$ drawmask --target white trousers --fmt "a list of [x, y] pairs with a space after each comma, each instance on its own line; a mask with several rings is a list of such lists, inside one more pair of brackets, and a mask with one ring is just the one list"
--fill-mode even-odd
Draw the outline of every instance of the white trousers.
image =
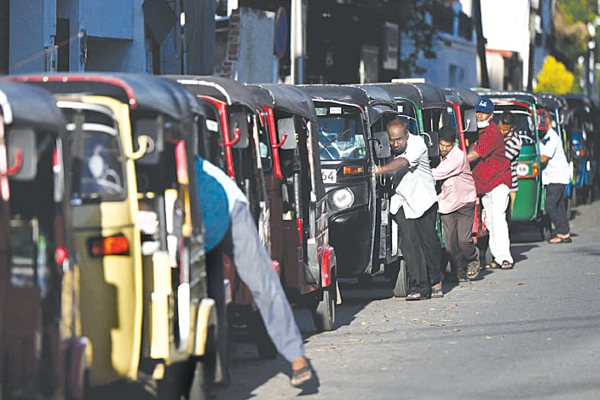
[[485, 211], [485, 217], [484, 221], [489, 232], [489, 246], [495, 262], [501, 265], [504, 260], [513, 263], [513, 259], [510, 250], [509, 230], [506, 215], [506, 211], [508, 206], [510, 189], [507, 185], [502, 184], [485, 194], [482, 198], [482, 204]]

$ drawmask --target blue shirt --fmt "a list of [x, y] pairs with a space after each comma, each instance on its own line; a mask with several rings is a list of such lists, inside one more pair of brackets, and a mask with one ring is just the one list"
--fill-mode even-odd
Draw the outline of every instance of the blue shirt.
[[198, 185], [198, 193], [200, 208], [205, 229], [205, 248], [207, 252], [215, 248], [221, 241], [225, 235], [229, 227], [231, 217], [231, 213], [236, 202], [239, 201], [247, 204], [248, 201], [245, 195], [239, 188], [235, 182], [223, 171], [203, 158], [198, 156], [195, 163], [196, 177]]

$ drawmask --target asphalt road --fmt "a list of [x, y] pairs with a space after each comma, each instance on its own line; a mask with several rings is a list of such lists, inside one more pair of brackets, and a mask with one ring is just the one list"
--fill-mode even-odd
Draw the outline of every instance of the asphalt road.
[[300, 396], [312, 399], [392, 399], [396, 400], [409, 399], [600, 399], [600, 351], [600, 200], [591, 205], [582, 205], [574, 209], [575, 217], [571, 222], [573, 244], [550, 244], [538, 241], [537, 232], [523, 229], [514, 234], [511, 248], [515, 259], [515, 269], [511, 271], [493, 270], [481, 275], [477, 281], [444, 286], [445, 298], [414, 302], [392, 297], [390, 284], [383, 278], [376, 278], [371, 289], [362, 289], [349, 281], [341, 286], [343, 304], [337, 307], [337, 322], [333, 331], [316, 334], [308, 312], [296, 311], [296, 318], [306, 340], [306, 350], [317, 372], [315, 382], [303, 391], [289, 386], [289, 365], [282, 359], [260, 361], [253, 346], [241, 343], [235, 348], [232, 386], [214, 391], [211, 395], [213, 400], [270, 399], [289, 399]]

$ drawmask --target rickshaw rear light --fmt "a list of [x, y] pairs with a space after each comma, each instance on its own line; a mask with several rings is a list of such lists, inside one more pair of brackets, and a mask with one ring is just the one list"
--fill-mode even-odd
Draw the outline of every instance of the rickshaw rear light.
[[343, 174], [346, 175], [356, 175], [363, 174], [364, 172], [364, 167], [360, 166], [345, 166], [343, 169]]
[[106, 237], [102, 237], [94, 238], [89, 241], [89, 248], [90, 254], [94, 257], [100, 257], [110, 255], [125, 255], [129, 253], [129, 244], [127, 239], [124, 235], [120, 234], [114, 236]]
[[301, 219], [297, 219], [297, 228], [298, 232], [299, 242], [301, 245], [303, 242], [303, 220]]
[[68, 257], [68, 255], [67, 250], [63, 247], [57, 247], [55, 251], [55, 260], [58, 265], [63, 265], [66, 261]]
[[539, 174], [539, 168], [538, 164], [533, 164], [532, 169], [532, 177], [537, 177]]

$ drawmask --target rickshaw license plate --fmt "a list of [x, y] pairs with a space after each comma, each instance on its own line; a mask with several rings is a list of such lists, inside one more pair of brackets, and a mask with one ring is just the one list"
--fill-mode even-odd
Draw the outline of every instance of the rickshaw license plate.
[[337, 179], [336, 178], [337, 176], [335, 168], [330, 170], [326, 169], [322, 171], [322, 177], [323, 183], [327, 184], [328, 183], [336, 183]]

